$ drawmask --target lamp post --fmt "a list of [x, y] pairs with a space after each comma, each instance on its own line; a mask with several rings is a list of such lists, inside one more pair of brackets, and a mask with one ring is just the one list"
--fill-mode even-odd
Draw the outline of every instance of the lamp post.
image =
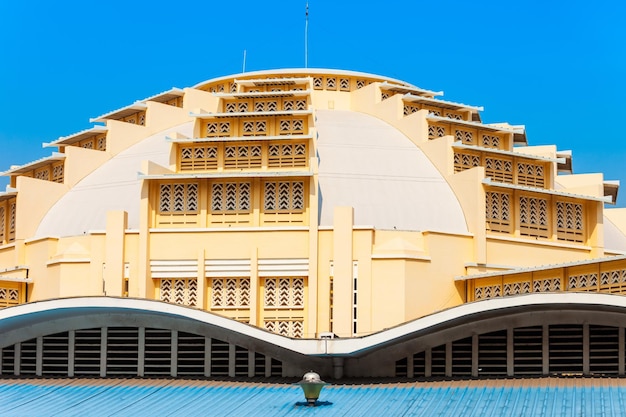
[[307, 406], [314, 406], [318, 398], [323, 387], [326, 383], [320, 379], [320, 375], [312, 371], [305, 374], [300, 382], [298, 382], [302, 389], [305, 397], [307, 401]]

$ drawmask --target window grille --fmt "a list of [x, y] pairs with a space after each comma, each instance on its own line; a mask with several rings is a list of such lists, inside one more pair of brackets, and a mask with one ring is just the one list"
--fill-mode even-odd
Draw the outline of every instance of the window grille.
[[12, 243], [15, 239], [16, 227], [16, 204], [13, 200], [13, 202], [9, 203], [9, 212], [8, 241]]
[[264, 293], [263, 297], [264, 303], [264, 316], [263, 320], [264, 326], [267, 330], [273, 332], [286, 336], [299, 338], [304, 336], [304, 315], [305, 293], [305, 277], [281, 277], [279, 278], [265, 278], [263, 281]]
[[213, 309], [223, 309], [228, 308], [235, 309], [240, 308], [249, 309], [250, 305], [250, 278], [246, 277], [241, 277], [239, 278], [212, 278], [212, 289], [211, 304]]
[[336, 90], [337, 85], [336, 84], [336, 78], [332, 77], [327, 77], [326, 80], [326, 89], [331, 90]]
[[482, 146], [492, 148], [500, 148], [501, 143], [501, 139], [500, 137], [496, 135], [492, 135], [482, 134], [481, 143]]
[[4, 284], [6, 286], [0, 287], [0, 308], [13, 306], [20, 304], [20, 291], [16, 283], [14, 287], [8, 287]]
[[35, 178], [41, 180], [49, 181], [50, 179], [50, 171], [49, 167], [46, 167], [35, 171]]
[[170, 303], [195, 307], [197, 306], [198, 296], [198, 292], [197, 279], [177, 278], [170, 279], [160, 279], [159, 292], [161, 302], [162, 301]]
[[463, 120], [463, 118], [462, 114], [449, 112], [446, 112], [445, 115], [447, 118], [455, 120]]
[[473, 133], [469, 131], [459, 130], [455, 130], [455, 137], [456, 141], [460, 141], [464, 144], [471, 145], [475, 144], [474, 141], [474, 137]]
[[445, 136], [446, 134], [446, 128], [443, 126], [429, 124], [428, 129], [428, 135], [429, 139], [434, 139]]
[[481, 165], [481, 158], [479, 154], [460, 152], [454, 152], [454, 166], [455, 172], [459, 172], [476, 167]]
[[[406, 116], [415, 113], [420, 110], [420, 107], [416, 105], [404, 104], [403, 111], [403, 115]], [[383, 100], [387, 98], [383, 97]]]
[[52, 166], [52, 181], [59, 183], [63, 183], [64, 179], [64, 163], [62, 162], [60, 163]]
[[256, 168], [260, 168], [262, 165], [262, 146], [259, 144], [249, 145], [251, 144], [241, 144], [237, 145], [226, 145], [224, 148], [224, 168], [227, 169]]
[[100, 151], [106, 151], [106, 135], [103, 135], [96, 137], [96, 149]]
[[485, 157], [485, 170], [486, 176], [497, 182], [512, 183], [514, 182], [513, 175], [513, 159], [504, 157]]
[[94, 149], [94, 143], [92, 139], [84, 141], [81, 142], [81, 147], [85, 149]]
[[346, 78], [340, 78], [339, 83], [339, 87], [341, 91], [350, 91], [350, 80]]
[[240, 127], [241, 136], [268, 136], [268, 124], [267, 120], [242, 120]]
[[218, 149], [217, 145], [194, 145], [186, 146], [187, 145], [179, 147], [180, 169], [182, 171], [211, 170], [217, 169], [218, 165]]
[[518, 162], [517, 167], [517, 182], [521, 185], [525, 185], [533, 187], [544, 188], [545, 184], [544, 168], [543, 165], [530, 163]]
[[278, 131], [279, 135], [284, 135], [305, 134], [305, 120], [301, 118], [290, 118], [288, 119], [277, 119], [278, 127]]
[[5, 243], [6, 235], [6, 211], [5, 207], [0, 207], [0, 245], [1, 245]]
[[486, 218], [488, 231], [489, 230], [493, 232], [510, 233], [512, 228], [511, 195], [507, 193], [493, 192], [486, 192]]
[[359, 89], [365, 87], [367, 84], [366, 80], [358, 79], [356, 81], [356, 88]]
[[301, 181], [291, 181], [269, 182], [265, 182], [264, 192], [264, 208], [266, 212], [300, 212], [304, 210], [304, 183]]
[[314, 77], [313, 80], [313, 85], [314, 89], [319, 90], [323, 89], [323, 82], [322, 77]]
[[226, 183], [217, 182], [212, 183], [211, 194], [211, 210], [215, 212], [249, 212], [251, 209], [251, 184], [247, 182], [231, 183]]
[[199, 210], [199, 188], [198, 183], [164, 183], [159, 186], [157, 222], [158, 225], [178, 226], [193, 225], [197, 225]]
[[569, 241], [579, 243], [583, 243], [584, 239], [584, 209], [582, 204], [561, 201], [557, 201], [556, 204], [557, 228], [557, 238], [560, 240]]
[[207, 137], [226, 137], [230, 136], [231, 129], [230, 122], [227, 121], [223, 122], [210, 122], [205, 125], [205, 129], [204, 136]]
[[307, 160], [307, 147], [306, 143], [274, 143], [268, 145], [268, 166], [272, 168], [279, 167], [305, 167]]
[[519, 202], [520, 224], [520, 235], [524, 236], [549, 238], [549, 226], [548, 203], [547, 199], [524, 196], [520, 196]]

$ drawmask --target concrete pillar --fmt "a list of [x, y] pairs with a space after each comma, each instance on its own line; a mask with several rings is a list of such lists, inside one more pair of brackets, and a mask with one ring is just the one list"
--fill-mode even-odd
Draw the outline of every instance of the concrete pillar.
[[178, 348], [178, 330], [172, 330], [171, 333], [171, 371], [170, 375], [173, 377], [177, 377], [177, 370]]
[[105, 257], [106, 267], [104, 273], [104, 289], [105, 295], [114, 296], [122, 296], [124, 291], [123, 287], [124, 273], [124, 258], [125, 236], [125, 231], [127, 227], [127, 213], [123, 211], [107, 211], [106, 230]]
[[333, 378], [335, 379], [339, 379], [343, 378], [344, 372], [344, 358], [342, 357], [334, 357], [332, 358], [333, 370]]
[[425, 350], [425, 377], [431, 377], [432, 375], [432, 350], [430, 347]]
[[248, 377], [254, 377], [255, 375], [255, 353], [253, 350], [249, 350], [248, 353]]
[[353, 258], [353, 221], [354, 215], [352, 207], [335, 207], [334, 212], [333, 257], [333, 268], [334, 272], [333, 285], [333, 332], [340, 337], [352, 337], [352, 292]]
[[229, 377], [235, 377], [236, 375], [236, 345], [229, 343], [229, 350], [228, 369], [228, 373]]
[[412, 354], [408, 354], [410, 355], [407, 358], [407, 377], [410, 378], [414, 378], [414, 357]]
[[16, 343], [14, 346], [14, 375], [18, 376], [20, 375], [21, 361], [21, 343]]
[[590, 375], [589, 356], [589, 323], [583, 323], [583, 375]]
[[619, 345], [617, 349], [617, 371], [619, 375], [624, 375], [624, 327], [619, 327], [617, 331], [617, 342]]
[[473, 334], [472, 337], [472, 358], [471, 373], [473, 377], [478, 377], [479, 373], [479, 337], [477, 334]]
[[143, 377], [145, 373], [145, 327], [138, 327], [138, 357], [137, 376]]
[[507, 376], [514, 376], [514, 328], [507, 328], [506, 346], [507, 354]]
[[265, 356], [265, 377], [271, 377], [271, 357], [267, 356]]
[[36, 338], [36, 359], [35, 374], [38, 376], [42, 376], [43, 360], [43, 338], [44, 337], [40, 336]]
[[204, 376], [206, 377], [210, 377], [211, 375], [211, 355], [212, 357], [211, 348], [211, 338], [209, 337], [205, 337], [204, 368]]
[[550, 370], [549, 363], [549, 325], [543, 325], [542, 330], [542, 375], [549, 375], [549, 368]]
[[75, 330], [69, 330], [68, 333], [68, 377], [73, 377], [75, 373]]
[[[150, 234], [149, 229], [151, 225], [151, 211], [149, 199], [150, 193], [149, 181], [142, 180], [141, 197], [139, 216], [139, 250], [136, 283], [130, 282], [130, 294], [136, 297], [154, 299], [154, 283], [152, 282], [150, 268]], [[149, 161], [142, 162], [142, 172], [148, 172], [149, 168]], [[137, 288], [137, 294], [134, 293], [134, 288]]]
[[452, 344], [453, 343], [449, 342], [445, 344], [445, 376], [447, 377], [451, 377], [452, 375]]
[[100, 377], [106, 377], [107, 363], [107, 338], [108, 340], [107, 333], [107, 327], [101, 327], [101, 339], [100, 362]]

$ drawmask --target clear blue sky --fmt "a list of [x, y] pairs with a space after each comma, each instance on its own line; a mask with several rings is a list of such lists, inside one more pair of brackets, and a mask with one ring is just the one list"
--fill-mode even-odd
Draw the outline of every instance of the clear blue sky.
[[[560, 150], [573, 150], [575, 173], [604, 172], [607, 180], [621, 180], [623, 187], [617, 206], [626, 207], [626, 130], [621, 126], [626, 120], [626, 2], [621, 0], [603, 1], [457, 1], [389, 0], [384, 2], [309, 0], [309, 67], [355, 70], [402, 79], [423, 88], [445, 91], [444, 99], [484, 106], [483, 121], [526, 125], [530, 145], [557, 144]], [[165, 1], [18, 1], [0, 0], [0, 171], [49, 155], [53, 148], [42, 149], [41, 144], [90, 127], [89, 119], [172, 87], [186, 87], [211, 78], [241, 72], [244, 48], [247, 52], [246, 71], [304, 66], [305, 0], [201, 2]], [[3, 191], [7, 179], [0, 179], [0, 187]]]

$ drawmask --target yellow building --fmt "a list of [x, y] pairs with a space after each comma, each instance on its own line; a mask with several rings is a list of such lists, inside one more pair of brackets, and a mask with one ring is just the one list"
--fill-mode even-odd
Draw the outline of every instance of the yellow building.
[[331, 376], [462, 376], [570, 373], [622, 374], [626, 373], [624, 330], [626, 279], [626, 209], [604, 209], [617, 198], [618, 185], [597, 174], [572, 175], [571, 153], [552, 146], [528, 146], [524, 126], [481, 122], [480, 107], [445, 101], [439, 93], [386, 77], [348, 71], [288, 69], [241, 74], [210, 80], [189, 88], [169, 90], [93, 119], [94, 127], [44, 144], [56, 151], [49, 157], [7, 170], [11, 185], [0, 196], [0, 307], [0, 363], [2, 375], [107, 375], [296, 376], [313, 366]]

